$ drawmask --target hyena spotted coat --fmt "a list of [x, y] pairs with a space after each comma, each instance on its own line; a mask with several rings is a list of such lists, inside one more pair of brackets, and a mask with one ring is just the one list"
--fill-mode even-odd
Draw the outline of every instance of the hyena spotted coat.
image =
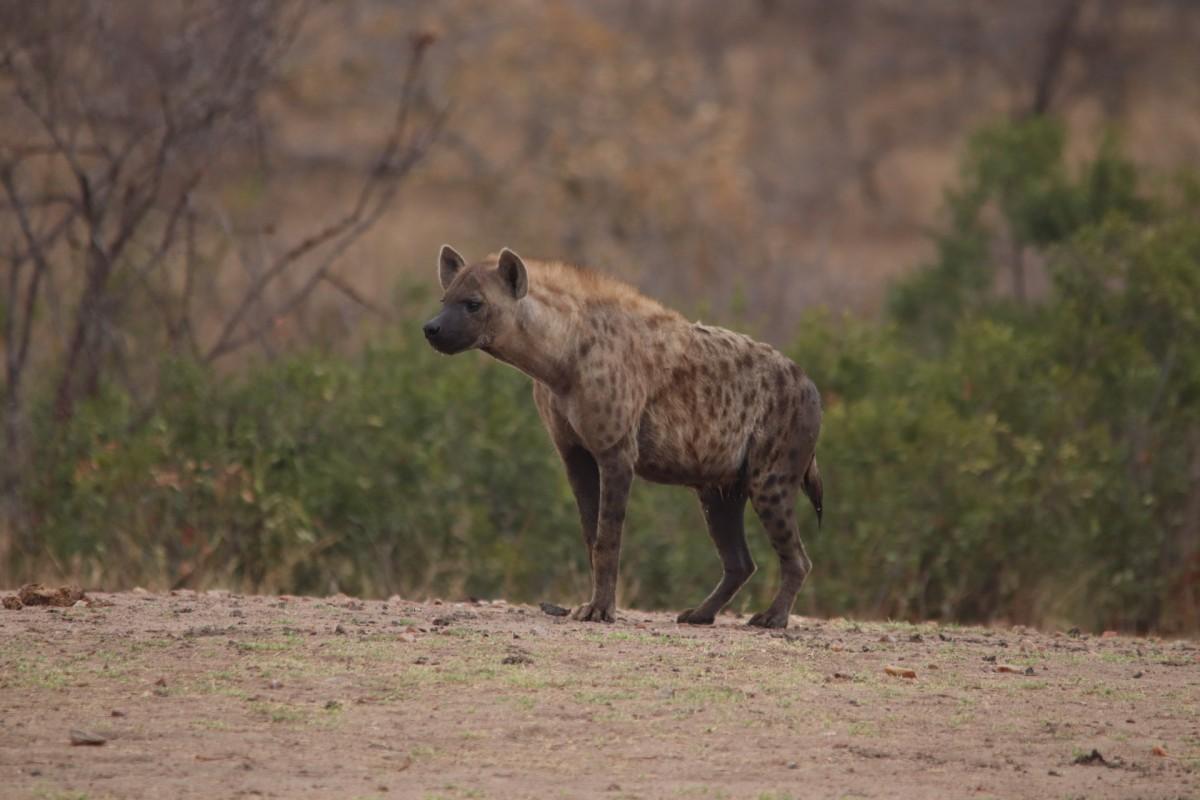
[[470, 266], [452, 247], [442, 247], [437, 271], [444, 291], [442, 311], [423, 327], [430, 345], [446, 355], [477, 348], [533, 377], [537, 409], [564, 463], [577, 502], [592, 571], [592, 598], [572, 612], [575, 619], [608, 622], [614, 620], [620, 541], [633, 475], [658, 482], [695, 488], [725, 572], [717, 586], [698, 606], [680, 613], [679, 622], [709, 625], [755, 570], [743, 527], [744, 506], [750, 500], [781, 562], [781, 582], [772, 604], [749, 620], [752, 626], [786, 628], [795, 597], [812, 565], [799, 535], [795, 509], [796, 494], [803, 489], [821, 518], [822, 486], [815, 454], [821, 419], [820, 397], [814, 384], [797, 365], [769, 346], [725, 329], [691, 322], [626, 285], [593, 272], [562, 264], [525, 261], [509, 249]]

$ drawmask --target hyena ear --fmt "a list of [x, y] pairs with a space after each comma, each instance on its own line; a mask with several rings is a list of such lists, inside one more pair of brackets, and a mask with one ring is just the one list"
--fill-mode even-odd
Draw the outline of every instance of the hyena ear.
[[465, 260], [454, 248], [447, 244], [443, 244], [439, 252], [438, 267], [438, 272], [440, 283], [443, 289], [447, 288], [465, 264]]
[[520, 256], [506, 247], [500, 253], [498, 263], [499, 273], [515, 299], [519, 299], [527, 293], [528, 287], [528, 275], [526, 267]]

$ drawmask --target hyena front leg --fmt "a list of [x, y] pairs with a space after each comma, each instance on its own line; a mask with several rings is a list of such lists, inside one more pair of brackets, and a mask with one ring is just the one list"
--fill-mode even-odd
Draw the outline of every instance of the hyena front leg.
[[677, 618], [678, 623], [701, 624], [712, 624], [718, 614], [753, 574], [756, 568], [747, 544], [744, 528], [744, 510], [747, 498], [743, 487], [724, 490], [712, 488], [699, 491], [700, 500], [710, 535], [716, 547], [723, 565], [723, 575], [719, 583], [705, 600], [694, 609], [685, 610]]
[[634, 471], [634, 461], [621, 448], [614, 448], [596, 458], [599, 475], [599, 506], [596, 538], [591, 550], [592, 574], [592, 600], [573, 610], [571, 618], [584, 621], [611, 622], [615, 619], [616, 593], [622, 530]]
[[562, 451], [562, 457], [570, 484], [578, 507], [583, 538], [587, 552], [590, 568], [594, 570], [593, 556], [598, 530], [600, 496], [600, 477], [598, 465], [590, 452], [578, 445]]

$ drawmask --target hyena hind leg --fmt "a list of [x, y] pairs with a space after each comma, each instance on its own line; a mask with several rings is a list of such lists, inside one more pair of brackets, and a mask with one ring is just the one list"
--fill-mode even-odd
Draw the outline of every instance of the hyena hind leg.
[[699, 496], [709, 533], [715, 545], [722, 563], [723, 573], [721, 580], [705, 600], [697, 608], [684, 610], [677, 618], [678, 623], [701, 624], [712, 624], [719, 613], [753, 574], [756, 568], [748, 547], [744, 527], [744, 510], [747, 498], [742, 488], [723, 491], [713, 488], [700, 490]]
[[780, 584], [775, 598], [765, 611], [756, 614], [748, 621], [750, 625], [768, 628], [786, 628], [795, 599], [811, 568], [812, 563], [800, 538], [795, 509], [796, 498], [799, 488], [800, 476], [795, 476], [794, 482], [780, 483], [778, 478], [769, 485], [760, 485], [752, 489], [751, 501], [780, 560]]

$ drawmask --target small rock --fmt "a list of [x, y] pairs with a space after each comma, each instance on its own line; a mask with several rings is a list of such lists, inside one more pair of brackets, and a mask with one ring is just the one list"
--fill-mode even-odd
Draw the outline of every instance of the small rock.
[[346, 635], [346, 629], [339, 623], [335, 626], [333, 633], [337, 635]]
[[917, 673], [911, 668], [889, 665], [884, 668], [886, 674], [896, 677], [900, 677], [908, 679], [914, 679], [917, 677]]
[[113, 709], [110, 713], [111, 716], [115, 718], [122, 718], [127, 716], [127, 712], [123, 711], [124, 710]]
[[921, 633], [917, 632], [912, 634], [909, 638], [909, 642], [923, 642], [923, 637]]
[[794, 761], [792, 761], [787, 763], [787, 768], [790, 769], [798, 769], [798, 762]]
[[539, 602], [539, 608], [547, 615], [558, 617], [564, 617], [570, 615], [570, 610], [566, 608], [547, 602]]
[[1142, 678], [1144, 676], [1144, 672], [1140, 670], [1135, 673], [1134, 672], [1133, 678], [1138, 679]]
[[1108, 766], [1108, 762], [1097, 749], [1093, 749], [1090, 754], [1085, 754], [1077, 756], [1073, 761], [1074, 764], [1092, 766]]
[[70, 743], [74, 746], [100, 746], [106, 744], [107, 738], [91, 732], [78, 729], [73, 729], [69, 731]]
[[1061, 773], [1055, 770], [1051, 769], [1049, 770], [1048, 771], [1048, 775], [1051, 776], [1057, 777], [1061, 777]]
[[1074, 638], [1079, 638], [1082, 634], [1082, 630], [1078, 627], [1074, 627], [1067, 631], [1067, 635]]
[[167, 686], [167, 682], [165, 677], [160, 677], [154, 682], [154, 686], [163, 687]]
[[324, 710], [337, 710], [341, 708], [341, 704], [339, 701], [330, 699], [324, 705]]
[[20, 610], [25, 606], [17, 595], [5, 595], [2, 601], [4, 609], [11, 610]]
[[282, 682], [277, 679], [271, 679], [268, 684], [268, 688], [274, 690], [281, 689], [283, 686]]
[[895, 637], [890, 634], [885, 634], [880, 636], [878, 641], [882, 643], [895, 643], [896, 641]]

